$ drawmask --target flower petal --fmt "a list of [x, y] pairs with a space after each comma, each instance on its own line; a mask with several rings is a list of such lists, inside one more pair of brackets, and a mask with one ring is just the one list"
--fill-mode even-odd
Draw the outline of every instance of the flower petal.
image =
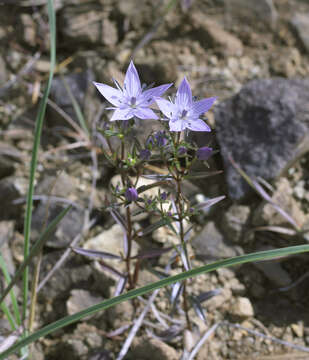
[[134, 116], [136, 116], [136, 117], [144, 120], [145, 119], [158, 119], [158, 116], [149, 108], [145, 108], [139, 107], [141, 108], [134, 109]]
[[206, 98], [199, 101], [194, 102], [191, 107], [190, 112], [193, 112], [195, 116], [199, 117], [198, 116], [205, 113], [206, 112], [210, 109], [217, 98], [216, 97], [212, 97], [210, 98]]
[[138, 73], [133, 63], [133, 61], [131, 61], [128, 68], [125, 76], [124, 85], [124, 89], [126, 93], [130, 98], [133, 97], [137, 98], [140, 94], [142, 90], [140, 81]]
[[99, 91], [109, 102], [115, 106], [120, 106], [123, 95], [121, 91], [110, 86], [102, 83], [93, 82], [93, 83]]
[[171, 131], [178, 131], [176, 132], [183, 131], [187, 126], [187, 122], [183, 120], [181, 120], [171, 121], [173, 120], [169, 121], [170, 132]]
[[187, 128], [188, 128], [192, 131], [205, 131], [210, 132], [211, 130], [210, 128], [203, 120], [199, 119], [193, 119], [189, 121], [188, 120]]
[[173, 85], [172, 83], [170, 84], [166, 84], [156, 87], [149, 89], [144, 91], [139, 98], [138, 102], [140, 101], [146, 106], [150, 105], [155, 101], [155, 97], [159, 97], [163, 95], [163, 94], [167, 89]]
[[111, 117], [110, 121], [121, 120], [128, 120], [134, 116], [132, 109], [128, 107], [129, 108], [120, 109], [116, 109], [113, 114], [112, 119]]
[[190, 86], [185, 76], [184, 78], [180, 85], [176, 94], [176, 105], [178, 105], [181, 109], [185, 109], [191, 107], [192, 103], [192, 94]]
[[173, 115], [173, 112], [175, 112], [175, 104], [174, 104], [171, 102], [162, 98], [156, 98], [155, 100], [160, 110], [167, 118], [171, 119]]

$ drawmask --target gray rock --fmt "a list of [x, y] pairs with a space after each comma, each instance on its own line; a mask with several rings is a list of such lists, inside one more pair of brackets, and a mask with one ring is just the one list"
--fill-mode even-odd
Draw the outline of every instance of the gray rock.
[[272, 261], [262, 261], [264, 262], [260, 262], [254, 263], [255, 267], [256, 267], [275, 285], [279, 287], [283, 287], [287, 286], [291, 284], [292, 280], [288, 272], [282, 268], [280, 263]]
[[309, 14], [301, 13], [295, 13], [292, 18], [290, 22], [290, 23], [296, 34], [303, 48], [306, 52], [309, 52]]
[[226, 31], [216, 22], [209, 19], [205, 19], [205, 14], [197, 12], [192, 14], [192, 25], [195, 32], [196, 30], [196, 36], [200, 41], [203, 46], [207, 49], [211, 47], [219, 49], [221, 53], [231, 56], [241, 56], [243, 52], [243, 46], [241, 41], [237, 37]]
[[[78, 123], [78, 119], [76, 113], [72, 104], [71, 98], [66, 88], [65, 84], [67, 85], [79, 106], [83, 109], [85, 104], [85, 96], [89, 87], [92, 86], [92, 81], [94, 80], [93, 73], [89, 70], [83, 72], [77, 73], [73, 73], [62, 77], [56, 77], [53, 79], [50, 96], [53, 101], [64, 111], [73, 119]], [[57, 126], [55, 125], [63, 126], [64, 121], [62, 117], [55, 111], [49, 110], [48, 115], [47, 121], [49, 126]]]
[[[77, 234], [78, 235], [81, 231], [83, 226], [84, 214], [84, 210], [80, 208], [73, 207], [66, 215], [57, 226], [55, 231], [50, 236], [46, 243], [49, 246], [55, 248], [64, 248], [68, 246]], [[35, 210], [33, 215], [32, 225], [34, 238], [35, 237], [39, 236], [43, 228], [45, 221], [46, 211], [48, 211], [47, 224], [50, 224], [68, 205], [57, 203], [53, 203], [48, 204], [47, 201], [42, 201]]]
[[0, 86], [1, 88], [8, 79], [8, 72], [6, 68], [6, 64], [2, 56], [0, 56]]
[[179, 355], [175, 349], [164, 342], [155, 338], [146, 339], [144, 338], [137, 338], [133, 343], [134, 348], [133, 351], [133, 358], [141, 360], [175, 360], [179, 359]]
[[77, 180], [63, 171], [59, 174], [55, 174], [54, 169], [52, 173], [44, 172], [43, 176], [40, 180], [35, 190], [35, 194], [37, 195], [54, 196], [67, 198], [72, 192], [76, 191], [77, 185]]
[[[292, 217], [301, 229], [306, 222], [307, 218], [300, 205], [293, 197], [293, 187], [286, 178], [281, 178], [276, 184], [276, 189], [271, 197], [272, 201], [276, 204], [283, 210]], [[290, 224], [288, 220], [273, 207], [269, 202], [263, 201], [255, 210], [253, 214], [252, 220], [252, 224], [256, 226], [270, 225], [277, 226], [289, 227]]]
[[65, 6], [59, 13], [59, 20], [60, 24], [59, 28], [64, 40], [68, 43], [75, 42], [79, 44], [82, 43], [86, 43], [88, 47], [89, 44], [114, 45], [117, 43], [118, 39], [117, 26], [109, 20], [108, 15], [100, 3], [96, 1], [88, 2], [80, 4]]
[[223, 158], [229, 195], [234, 199], [240, 199], [249, 193], [249, 187], [230, 163], [229, 156], [230, 154], [237, 164], [250, 176], [258, 176], [270, 180], [279, 176], [301, 156], [308, 151], [309, 145], [308, 135], [309, 115], [308, 109], [309, 95], [309, 80], [287, 80], [279, 78], [263, 80], [255, 80], [244, 86], [240, 92], [230, 99], [220, 104], [215, 110], [217, 137]]
[[231, 242], [235, 243], [239, 243], [243, 234], [245, 229], [244, 229], [246, 225], [250, 215], [250, 207], [247, 206], [234, 204], [223, 214], [222, 223], [222, 229], [224, 233]]
[[0, 180], [0, 193], [3, 194], [0, 212], [0, 219], [9, 219], [16, 218], [20, 219], [22, 208], [22, 203], [15, 203], [14, 201], [20, 198], [25, 197], [27, 190], [27, 180], [20, 177], [11, 176]]
[[[96, 304], [103, 301], [103, 297], [95, 295], [86, 290], [80, 289], [74, 289], [70, 291], [70, 296], [66, 303], [67, 311], [68, 315], [72, 315], [87, 308]], [[91, 317], [87, 317], [86, 320], [90, 318]]]
[[240, 252], [241, 252], [240, 248], [232, 246], [229, 242], [225, 240], [223, 236], [217, 229], [214, 222], [208, 222], [201, 232], [192, 240], [192, 245], [195, 251], [197, 258], [204, 259], [215, 259], [226, 258], [236, 256]]
[[258, 0], [260, 1], [252, 0], [224, 0], [225, 5], [228, 13], [233, 16], [237, 17], [246, 22], [254, 26], [259, 23], [265, 24], [272, 28], [274, 28], [276, 25], [278, 17], [278, 14], [272, 0]]
[[239, 297], [235, 299], [235, 301], [232, 306], [231, 310], [231, 314], [236, 317], [239, 318], [243, 319], [248, 318], [254, 316], [254, 310], [252, 305], [249, 299], [244, 297]]

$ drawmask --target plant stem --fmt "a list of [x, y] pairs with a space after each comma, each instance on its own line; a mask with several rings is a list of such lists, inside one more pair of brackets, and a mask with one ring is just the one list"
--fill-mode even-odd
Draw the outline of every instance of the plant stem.
[[132, 239], [132, 230], [131, 215], [130, 208], [128, 205], [126, 209], [127, 227], [127, 240], [128, 246], [126, 260], [126, 264], [128, 276], [129, 290], [132, 289], [133, 289], [135, 284], [133, 284], [131, 273], [131, 259]]
[[[177, 157], [176, 162], [176, 171], [177, 175], [175, 181], [176, 179], [176, 194], [177, 192], [176, 201], [176, 206], [178, 215], [179, 227], [180, 227], [179, 231], [179, 235], [181, 243], [181, 246], [184, 252], [184, 255], [187, 261], [187, 264], [189, 264], [188, 254], [186, 244], [184, 237], [183, 213], [183, 199], [181, 186], [182, 178], [181, 168]], [[189, 309], [188, 306], [186, 286], [186, 280], [182, 283], [184, 284], [183, 289], [183, 308], [185, 313], [187, 326], [188, 330], [192, 330], [191, 322], [188, 313]], [[180, 139], [180, 131], [176, 137], [176, 144], [174, 144], [175, 147], [179, 145]], [[183, 266], [183, 271], [189, 270], [183, 265]], [[175, 158], [177, 155], [176, 150], [175, 152]]]

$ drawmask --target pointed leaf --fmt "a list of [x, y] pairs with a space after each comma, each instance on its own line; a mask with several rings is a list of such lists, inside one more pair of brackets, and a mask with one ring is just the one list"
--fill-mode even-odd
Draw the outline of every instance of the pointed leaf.
[[108, 252], [93, 250], [75, 247], [76, 248], [72, 248], [73, 251], [78, 254], [89, 257], [93, 258], [108, 259], [116, 259], [121, 260], [122, 258], [118, 255], [113, 254]]
[[224, 172], [222, 170], [218, 170], [218, 171], [200, 172], [192, 172], [185, 176], [185, 179], [197, 179], [210, 177], [215, 176]]

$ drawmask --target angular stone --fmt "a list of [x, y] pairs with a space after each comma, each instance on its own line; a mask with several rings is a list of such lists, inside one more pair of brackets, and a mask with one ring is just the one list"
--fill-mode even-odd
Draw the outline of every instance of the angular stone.
[[259, 262], [253, 263], [255, 267], [256, 267], [274, 284], [279, 287], [285, 287], [291, 284], [292, 280], [288, 272], [282, 268], [281, 264], [277, 262], [271, 261], [262, 261], [264, 262]]
[[89, 292], [89, 291], [81, 289], [74, 289], [70, 291], [70, 296], [66, 303], [67, 311], [68, 315], [73, 315], [73, 314], [83, 310], [98, 303], [103, 301], [103, 298], [100, 296], [96, 296]]
[[217, 229], [214, 222], [208, 222], [201, 232], [192, 240], [192, 245], [195, 251], [197, 258], [204, 259], [215, 259], [226, 258], [235, 256], [239, 253], [240, 249], [233, 246], [226, 241], [221, 233]]
[[179, 355], [175, 349], [164, 342], [155, 338], [148, 339], [142, 338], [138, 338], [135, 343], [134, 349], [133, 351], [134, 359], [145, 360], [175, 360], [179, 359]]
[[236, 317], [242, 319], [254, 316], [254, 310], [252, 305], [249, 299], [244, 297], [237, 297], [231, 309], [231, 314]]
[[71, 5], [66, 6], [60, 11], [59, 16], [60, 25], [59, 29], [65, 41], [72, 42], [92, 44], [111, 45], [115, 45], [118, 40], [117, 26], [109, 20], [106, 12], [102, 11], [103, 9], [102, 5], [98, 2], [92, 1], [81, 4]]
[[267, 180], [272, 180], [279, 176], [287, 169], [301, 156], [309, 150], [309, 114], [308, 110], [309, 96], [309, 80], [289, 80], [278, 78], [275, 79], [255, 80], [245, 85], [238, 94], [219, 105], [215, 110], [217, 138], [221, 148], [229, 194], [232, 199], [242, 199], [246, 195], [253, 192], [231, 164], [229, 156], [250, 176], [259, 176]]
[[192, 16], [192, 24], [197, 36], [201, 43], [203, 45], [207, 48], [214, 47], [212, 48], [217, 48], [226, 55], [233, 56], [241, 56], [243, 52], [243, 46], [241, 41], [237, 37], [226, 31], [216, 22], [209, 19], [205, 19], [205, 15], [203, 13], [195, 12]]
[[[300, 228], [306, 223], [307, 217], [302, 210], [300, 206], [297, 201], [293, 197], [293, 189], [289, 181], [285, 178], [281, 178], [276, 184], [276, 188], [275, 192], [271, 196], [272, 201], [293, 218]], [[253, 225], [258, 226], [268, 225], [281, 226], [289, 226], [290, 224], [288, 220], [280, 213], [268, 202], [264, 201], [261, 205], [257, 207], [253, 215], [252, 220]]]
[[272, 0], [224, 0], [225, 5], [228, 13], [234, 17], [236, 17], [248, 23], [253, 26], [259, 23], [265, 24], [272, 28], [274, 28], [276, 25], [278, 17], [278, 14]]
[[242, 205], [233, 204], [223, 215], [222, 224], [222, 229], [225, 234], [230, 241], [234, 243], [239, 243], [244, 232], [245, 227], [250, 215], [250, 207]]
[[20, 216], [22, 208], [22, 202], [15, 203], [14, 200], [25, 197], [27, 190], [27, 180], [21, 177], [9, 176], [11, 177], [6, 177], [0, 181], [0, 194], [6, 194], [2, 198], [0, 213], [0, 219], [9, 219], [16, 218], [20, 219]]
[[[57, 226], [54, 232], [49, 237], [46, 243], [49, 246], [55, 248], [64, 248], [68, 246], [71, 242], [81, 231], [83, 226], [84, 214], [84, 210], [81, 208], [72, 207], [70, 211], [66, 215]], [[45, 220], [46, 210], [48, 210], [47, 224], [49, 224], [69, 205], [52, 202], [48, 205], [47, 200], [41, 202], [35, 210], [33, 214], [32, 227], [34, 236], [39, 236], [44, 226]]]
[[292, 18], [290, 22], [291, 25], [296, 33], [297, 36], [303, 48], [306, 52], [309, 52], [309, 14], [301, 13], [295, 13]]
[[[53, 79], [50, 96], [53, 101], [74, 120], [79, 124], [78, 119], [76, 113], [72, 104], [72, 100], [67, 90], [65, 84], [69, 88], [71, 92], [81, 109], [83, 109], [85, 104], [85, 99], [88, 87], [93, 86], [92, 81], [94, 80], [93, 73], [89, 70], [78, 73], [74, 73], [61, 77], [56, 77]], [[56, 112], [49, 109], [47, 118], [49, 126], [63, 126], [64, 119]]]

